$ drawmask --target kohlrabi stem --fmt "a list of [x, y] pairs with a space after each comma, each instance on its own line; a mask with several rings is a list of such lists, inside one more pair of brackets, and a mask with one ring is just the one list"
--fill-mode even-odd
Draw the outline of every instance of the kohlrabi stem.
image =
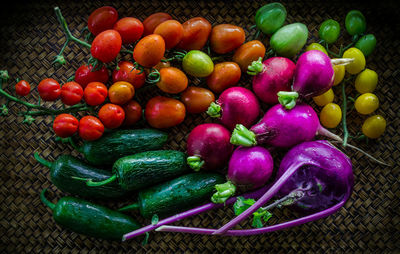
[[340, 58], [336, 59], [331, 59], [332, 66], [333, 65], [346, 65], [351, 63], [356, 59], [352, 58]]
[[198, 156], [191, 156], [187, 157], [187, 163], [191, 169], [192, 168], [195, 171], [199, 171], [201, 169], [205, 162]]
[[342, 138], [339, 136], [331, 132], [325, 128], [320, 125], [318, 129], [317, 130], [317, 135], [319, 135], [327, 137], [337, 141], [343, 142]]
[[34, 158], [41, 164], [49, 168], [51, 168], [53, 164], [53, 162], [43, 159], [45, 158], [40, 157], [38, 153], [36, 151], [34, 154]]
[[279, 103], [287, 109], [291, 109], [294, 107], [295, 107], [297, 99], [298, 99], [299, 95], [297, 92], [293, 91], [281, 91], [277, 93]]
[[347, 127], [346, 117], [347, 115], [347, 99], [345, 89], [346, 82], [342, 82], [342, 97], [343, 101], [342, 110], [343, 111], [342, 118], [343, 136], [343, 146], [346, 147], [349, 134]]
[[139, 207], [139, 203], [135, 203], [128, 205], [118, 209], [118, 211], [122, 212], [124, 211], [128, 211], [135, 210], [139, 209], [140, 205]]
[[241, 124], [237, 124], [231, 136], [230, 141], [233, 145], [238, 145], [242, 146], [249, 147], [257, 145], [257, 142], [255, 133], [251, 131]]
[[208, 108], [207, 112], [206, 112], [210, 117], [215, 118], [220, 118], [221, 116], [221, 106], [218, 104], [214, 102], [211, 102], [210, 106]]
[[56, 205], [56, 204], [53, 203], [46, 199], [45, 194], [45, 193], [47, 190], [48, 189], [43, 189], [41, 192], [40, 197], [41, 201], [52, 210], [54, 210]]

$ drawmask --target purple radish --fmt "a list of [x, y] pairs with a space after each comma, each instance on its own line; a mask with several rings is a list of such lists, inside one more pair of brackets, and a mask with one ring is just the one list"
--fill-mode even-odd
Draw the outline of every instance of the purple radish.
[[302, 54], [297, 61], [292, 86], [292, 92], [287, 92], [283, 91], [278, 93], [280, 103], [289, 109], [294, 107], [297, 97], [306, 98], [311, 98], [322, 94], [327, 91], [333, 86], [334, 74], [333, 65], [338, 64], [347, 64], [355, 60], [346, 58], [332, 60], [324, 53], [318, 50], [311, 50]]
[[215, 104], [213, 101], [208, 109], [207, 114], [212, 117], [219, 118], [222, 124], [232, 131], [235, 128], [236, 124], [241, 124], [249, 128], [256, 120], [260, 113], [260, 106], [257, 97], [249, 90], [245, 88], [241, 87], [231, 87], [224, 91], [219, 97]]
[[338, 141], [342, 140], [340, 137], [328, 131], [328, 130], [321, 126], [318, 116], [312, 107], [304, 103], [300, 103], [291, 109], [287, 109], [279, 103], [268, 110], [260, 121], [249, 129], [241, 125], [237, 125], [231, 136], [231, 143], [235, 145], [248, 146], [263, 145], [267, 145], [276, 147], [287, 148], [291, 147], [302, 142], [313, 140], [316, 135], [322, 135]]
[[201, 169], [209, 170], [218, 169], [222, 169], [227, 163], [233, 151], [233, 146], [230, 142], [230, 132], [223, 125], [212, 123], [207, 123], [196, 126], [190, 133], [187, 140], [187, 153], [189, 157], [187, 158], [188, 164], [191, 168], [197, 171]]
[[253, 79], [252, 86], [254, 92], [260, 100], [268, 104], [274, 104], [278, 103], [278, 97], [277, 93], [280, 91], [291, 91], [291, 86], [296, 66], [290, 59], [282, 57], [273, 57], [268, 59], [261, 63], [262, 58], [259, 58], [258, 61], [254, 61], [249, 67], [248, 74], [255, 75]]
[[[167, 226], [165, 222], [155, 231], [178, 232], [198, 234], [220, 234], [232, 236], [239, 236], [260, 234], [284, 229], [320, 219], [328, 216], [338, 211], [346, 203], [352, 192], [354, 181], [351, 162], [349, 158], [343, 153], [326, 141], [318, 141], [304, 142], [292, 148], [283, 158], [279, 169], [277, 179], [270, 188], [264, 187], [255, 192], [248, 194], [244, 194], [245, 198], [259, 198], [255, 203], [234, 219], [217, 230], [213, 229], [173, 226]], [[228, 230], [259, 209], [265, 211], [281, 205], [289, 205], [309, 215], [275, 225], [254, 229]], [[182, 219], [181, 217], [186, 217], [215, 208], [220, 206], [210, 203], [174, 216], [173, 221], [168, 220], [169, 223]], [[261, 207], [272, 198], [276, 196], [280, 199], [265, 207]], [[227, 199], [227, 204], [231, 204], [235, 198]], [[260, 190], [265, 192], [260, 195]]]

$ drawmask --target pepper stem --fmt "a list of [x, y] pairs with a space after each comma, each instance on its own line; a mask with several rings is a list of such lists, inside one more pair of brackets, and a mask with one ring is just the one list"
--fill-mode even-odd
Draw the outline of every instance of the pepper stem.
[[92, 179], [79, 177], [73, 176], [71, 178], [76, 180], [85, 181], [86, 181], [86, 185], [91, 187], [102, 186], [108, 184], [117, 180], [117, 175], [113, 174], [112, 176], [102, 181], [98, 182], [93, 182]]
[[258, 74], [263, 71], [263, 68], [262, 57], [259, 57], [257, 61], [253, 61], [248, 67], [248, 69], [247, 73], [250, 75], [254, 76]]
[[42, 190], [40, 196], [41, 201], [48, 207], [53, 211], [55, 208], [56, 204], [55, 204], [51, 202], [47, 199], [46, 200], [45, 193], [47, 190], [46, 188]]
[[192, 168], [195, 171], [199, 171], [203, 166], [205, 162], [198, 156], [191, 156], [187, 157], [187, 163], [191, 169]]
[[40, 157], [38, 153], [36, 151], [34, 154], [35, 159], [41, 164], [49, 168], [51, 168], [53, 164], [53, 162], [43, 159], [45, 158]]
[[221, 116], [221, 106], [218, 104], [214, 102], [211, 102], [211, 103], [206, 113], [211, 117], [216, 118], [220, 118]]
[[299, 96], [300, 95], [296, 92], [281, 91], [277, 93], [279, 103], [287, 109], [291, 109], [296, 105], [296, 101]]
[[231, 136], [230, 141], [233, 145], [239, 145], [247, 147], [249, 147], [257, 145], [257, 142], [255, 133], [251, 131], [241, 124], [237, 124]]
[[215, 186], [216, 192], [212, 195], [211, 200], [214, 203], [225, 203], [227, 199], [228, 199], [235, 194], [236, 190], [236, 186], [230, 181], [225, 182], [227, 183], [220, 184], [216, 184]]
[[139, 209], [139, 203], [134, 203], [129, 205], [128, 205], [118, 209], [117, 211], [123, 212], [126, 211], [136, 210]]

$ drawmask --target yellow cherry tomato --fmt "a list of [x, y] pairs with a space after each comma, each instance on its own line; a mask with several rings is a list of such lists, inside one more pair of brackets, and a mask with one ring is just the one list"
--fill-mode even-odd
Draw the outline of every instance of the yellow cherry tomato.
[[345, 66], [343, 65], [333, 65], [334, 73], [334, 83], [333, 85], [335, 86], [342, 82], [343, 79], [345, 75]]
[[354, 75], [354, 74], [358, 74], [360, 72], [365, 68], [366, 62], [365, 58], [362, 52], [358, 49], [354, 47], [353, 47], [346, 50], [343, 55], [343, 58], [354, 58], [354, 60], [352, 63], [345, 65], [345, 68], [347, 72]]
[[333, 102], [334, 98], [334, 94], [332, 89], [329, 89], [329, 90], [321, 95], [314, 97], [313, 98], [314, 102], [319, 106], [324, 106], [329, 103]]
[[384, 132], [386, 128], [386, 120], [380, 115], [375, 115], [370, 117], [365, 120], [362, 126], [362, 133], [369, 138], [374, 139], [375, 139], [381, 136]]
[[109, 87], [108, 94], [110, 102], [114, 104], [122, 105], [126, 103], [132, 99], [135, 93], [135, 89], [134, 88], [130, 83], [123, 81], [118, 81]]
[[375, 111], [379, 106], [379, 100], [377, 96], [371, 93], [365, 93], [361, 95], [355, 100], [355, 109], [361, 114], [367, 115]]
[[358, 92], [362, 94], [367, 93], [372, 93], [375, 89], [377, 85], [378, 81], [378, 76], [376, 72], [374, 71], [369, 69], [365, 69], [365, 70], [359, 73], [356, 78], [355, 83], [355, 87]]
[[323, 126], [327, 128], [333, 128], [337, 127], [340, 122], [342, 118], [342, 112], [340, 106], [334, 103], [329, 103], [323, 107], [320, 114], [320, 121]]
[[306, 51], [314, 50], [318, 50], [326, 54], [327, 56], [328, 54], [326, 50], [321, 44], [317, 43], [312, 43], [306, 47]]

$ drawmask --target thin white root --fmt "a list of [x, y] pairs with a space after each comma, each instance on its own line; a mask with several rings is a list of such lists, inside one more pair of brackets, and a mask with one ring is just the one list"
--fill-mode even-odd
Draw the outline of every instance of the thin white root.
[[352, 58], [339, 58], [335, 59], [331, 59], [332, 66], [333, 65], [346, 65], [351, 63], [356, 59]]

